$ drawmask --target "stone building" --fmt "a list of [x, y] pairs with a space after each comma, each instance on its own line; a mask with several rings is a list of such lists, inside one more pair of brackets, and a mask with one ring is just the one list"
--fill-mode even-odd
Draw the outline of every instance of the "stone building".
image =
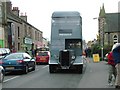
[[4, 34], [3, 21], [2, 17], [3, 17], [2, 9], [3, 7], [1, 0], [0, 3], [0, 48], [4, 46], [4, 41], [3, 43], [4, 40], [4, 36], [3, 38]]
[[39, 47], [42, 47], [43, 45], [43, 32], [38, 29], [29, 23], [27, 21], [27, 17], [26, 13], [25, 15], [22, 14], [21, 16], [19, 13], [19, 8], [17, 7], [13, 7], [12, 9], [12, 5], [10, 1], [8, 2], [2, 2], [2, 25], [3, 31], [0, 30], [0, 34], [2, 31], [3, 35], [2, 33], [2, 39], [0, 36], [0, 43], [1, 47], [7, 47], [11, 49], [11, 50], [20, 51], [24, 51], [28, 50], [29, 51], [33, 49], [35, 49]]
[[104, 46], [106, 45], [111, 46], [115, 43], [119, 43], [120, 41], [120, 31], [119, 24], [120, 26], [119, 22], [120, 20], [119, 16], [120, 18], [120, 13], [106, 13], [105, 11], [104, 4], [100, 10], [98, 22], [99, 22], [99, 33], [98, 31], [99, 35], [99, 39], [98, 37], [99, 41], [99, 43]]

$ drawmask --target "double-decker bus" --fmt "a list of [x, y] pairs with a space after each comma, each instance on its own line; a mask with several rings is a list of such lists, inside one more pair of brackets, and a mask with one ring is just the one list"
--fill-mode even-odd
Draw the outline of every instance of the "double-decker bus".
[[65, 69], [67, 70], [71, 70], [75, 71], [79, 73], [82, 73], [83, 69], [83, 65], [82, 52], [82, 17], [81, 17], [79, 12], [75, 11], [58, 11], [59, 12], [54, 12], [52, 13], [51, 22], [51, 41], [50, 50], [51, 56], [49, 62], [49, 71], [50, 73], [57, 72], [59, 70]]

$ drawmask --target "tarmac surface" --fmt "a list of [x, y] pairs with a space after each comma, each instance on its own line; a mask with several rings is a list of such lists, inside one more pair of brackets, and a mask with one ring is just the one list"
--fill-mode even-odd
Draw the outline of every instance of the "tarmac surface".
[[79, 88], [114, 88], [114, 81], [116, 80], [113, 80], [113, 85], [112, 86], [108, 85], [108, 74], [109, 76], [108, 69], [109, 71], [108, 67], [109, 69], [107, 62], [106, 61], [102, 61], [94, 62], [93, 58], [87, 58], [86, 60], [87, 62], [86, 69], [79, 85]]

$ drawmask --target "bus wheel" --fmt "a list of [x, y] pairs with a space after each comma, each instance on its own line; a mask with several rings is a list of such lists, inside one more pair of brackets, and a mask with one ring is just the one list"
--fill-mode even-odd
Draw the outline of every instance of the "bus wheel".
[[82, 74], [83, 70], [83, 68], [80, 64], [79, 66], [76, 66], [77, 71], [76, 69], [77, 73], [78, 73]]
[[55, 71], [54, 66], [53, 65], [49, 65], [49, 71], [50, 73], [54, 73]]

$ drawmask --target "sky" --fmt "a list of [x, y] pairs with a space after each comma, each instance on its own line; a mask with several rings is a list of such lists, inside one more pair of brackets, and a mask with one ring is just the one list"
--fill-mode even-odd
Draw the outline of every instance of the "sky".
[[[13, 7], [19, 7], [20, 13], [20, 14], [23, 13], [23, 16], [26, 12], [28, 23], [29, 23], [38, 29], [43, 32], [43, 37], [48, 39], [49, 40], [50, 40], [51, 30], [51, 16], [54, 11], [78, 11], [80, 14], [82, 18], [82, 31], [83, 39], [87, 41], [86, 42], [91, 40], [96, 39], [96, 35], [98, 34], [98, 19], [100, 10], [100, 6], [101, 8], [104, 3], [105, 11], [107, 13], [114, 13], [118, 12], [118, 4], [119, 0], [10, 0], [12, 3]], [[95, 18], [97, 19], [92, 19]]]

